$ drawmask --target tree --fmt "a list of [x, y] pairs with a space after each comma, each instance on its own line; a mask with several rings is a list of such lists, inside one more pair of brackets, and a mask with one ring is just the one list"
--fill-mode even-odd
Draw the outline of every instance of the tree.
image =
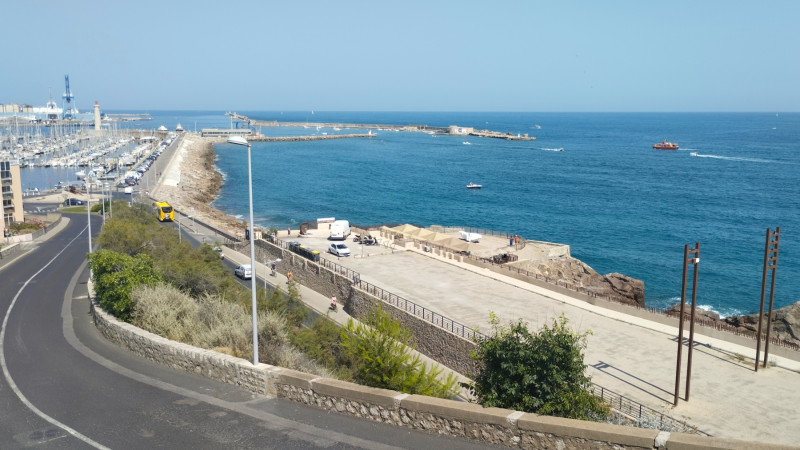
[[414, 347], [410, 331], [392, 318], [378, 303], [364, 318], [363, 323], [356, 324], [351, 318], [341, 332], [340, 341], [342, 357], [352, 368], [356, 382], [369, 386], [395, 390], [406, 393], [434, 396], [444, 398], [451, 398], [456, 395], [458, 386], [457, 380], [453, 374], [449, 374], [444, 380], [440, 382], [439, 377], [443, 370], [437, 365], [429, 368], [421, 359], [419, 354], [412, 354]]
[[591, 380], [585, 373], [586, 366], [583, 359], [583, 350], [586, 345], [586, 337], [591, 331], [579, 334], [567, 327], [567, 318], [562, 314], [549, 328], [546, 324], [535, 334], [530, 333], [526, 325], [520, 321], [512, 324], [507, 328], [498, 326], [497, 320], [492, 314], [493, 336], [477, 339], [477, 349], [473, 355], [479, 370], [470, 387], [480, 404], [487, 407], [499, 407], [545, 415], [580, 419], [601, 418], [608, 416], [609, 409], [602, 401], [585, 389], [590, 386]]

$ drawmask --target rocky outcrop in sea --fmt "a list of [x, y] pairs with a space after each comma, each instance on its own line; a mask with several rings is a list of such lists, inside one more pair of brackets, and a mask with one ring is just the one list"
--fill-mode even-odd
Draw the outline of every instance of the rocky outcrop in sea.
[[[781, 308], [773, 309], [770, 336], [771, 337], [795, 343], [800, 345], [800, 302], [795, 303]], [[735, 328], [745, 333], [756, 335], [758, 328], [758, 314], [741, 315], [722, 318], [715, 312], [697, 308], [696, 313], [696, 318], [714, 321]], [[680, 307], [680, 303], [676, 303], [667, 312], [667, 314], [678, 315]], [[766, 306], [763, 319], [762, 333], [766, 333], [767, 317]], [[688, 304], [685, 313], [689, 314]]]
[[511, 265], [548, 278], [566, 282], [583, 287], [588, 291], [602, 297], [608, 297], [620, 302], [641, 307], [645, 307], [645, 289], [643, 281], [618, 273], [600, 274], [585, 263], [570, 256], [562, 256], [538, 261], [519, 261]]

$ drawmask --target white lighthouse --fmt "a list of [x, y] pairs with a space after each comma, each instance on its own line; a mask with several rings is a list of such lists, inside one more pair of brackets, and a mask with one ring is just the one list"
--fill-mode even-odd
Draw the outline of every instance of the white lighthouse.
[[94, 129], [96, 130], [100, 130], [101, 128], [101, 121], [100, 110], [99, 105], [97, 101], [95, 101], [94, 108]]

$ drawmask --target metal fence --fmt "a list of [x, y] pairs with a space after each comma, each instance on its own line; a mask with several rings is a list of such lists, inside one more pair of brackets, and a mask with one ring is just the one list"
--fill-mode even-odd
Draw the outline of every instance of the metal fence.
[[351, 280], [355, 283], [360, 279], [360, 274], [357, 272], [325, 258], [321, 258], [318, 262], [320, 265], [326, 268]]
[[465, 325], [453, 320], [404, 298], [383, 289], [373, 284], [362, 280], [359, 277], [354, 280], [354, 284], [359, 288], [384, 302], [396, 307], [431, 324], [470, 341], [474, 341], [476, 337], [486, 338], [486, 336], [475, 330]]
[[589, 391], [594, 395], [608, 402], [612, 408], [641, 423], [660, 430], [685, 433], [694, 433], [706, 436], [711, 436], [711, 435], [685, 422], [667, 415], [599, 385], [592, 385]]

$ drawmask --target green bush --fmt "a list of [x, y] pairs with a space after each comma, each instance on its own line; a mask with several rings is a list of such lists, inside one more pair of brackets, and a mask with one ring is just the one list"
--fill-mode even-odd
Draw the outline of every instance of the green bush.
[[152, 261], [148, 256], [143, 254], [132, 256], [104, 249], [90, 254], [89, 259], [89, 266], [93, 273], [95, 290], [101, 307], [122, 321], [130, 322], [134, 309], [134, 303], [131, 297], [131, 291], [140, 285], [154, 285], [161, 281], [161, 277], [154, 269]]
[[110, 211], [111, 205], [110, 201], [107, 199], [102, 202], [103, 203], [98, 203], [92, 206], [90, 210], [90, 212], [95, 213], [101, 213], [105, 212], [107, 215]]
[[339, 342], [340, 328], [336, 323], [320, 315], [309, 327], [294, 328], [290, 329], [289, 336], [291, 344], [309, 357], [329, 370], [336, 372], [338, 378], [352, 380], [354, 375], [347, 368], [339, 364], [341, 354]]
[[458, 383], [456, 377], [451, 373], [443, 381], [439, 379], [443, 371], [438, 365], [429, 367], [423, 362], [418, 354], [411, 352], [415, 347], [409, 330], [391, 318], [381, 305], [377, 303], [359, 325], [350, 319], [346, 327], [342, 328], [340, 335], [340, 342], [343, 361], [351, 367], [356, 382], [369, 386], [395, 390], [406, 393], [426, 395], [444, 398], [454, 398], [458, 392]]
[[479, 370], [470, 387], [477, 398], [478, 403], [486, 407], [500, 407], [539, 414], [579, 419], [595, 419], [608, 417], [609, 407], [585, 389], [590, 386], [591, 380], [585, 373], [586, 366], [583, 359], [583, 350], [586, 345], [586, 337], [590, 332], [578, 334], [567, 327], [567, 318], [563, 315], [552, 323], [552, 327], [544, 326], [535, 334], [530, 333], [525, 324], [520, 321], [506, 328], [498, 326], [496, 318], [492, 316], [493, 336], [477, 339], [478, 346], [473, 356], [478, 365]]

